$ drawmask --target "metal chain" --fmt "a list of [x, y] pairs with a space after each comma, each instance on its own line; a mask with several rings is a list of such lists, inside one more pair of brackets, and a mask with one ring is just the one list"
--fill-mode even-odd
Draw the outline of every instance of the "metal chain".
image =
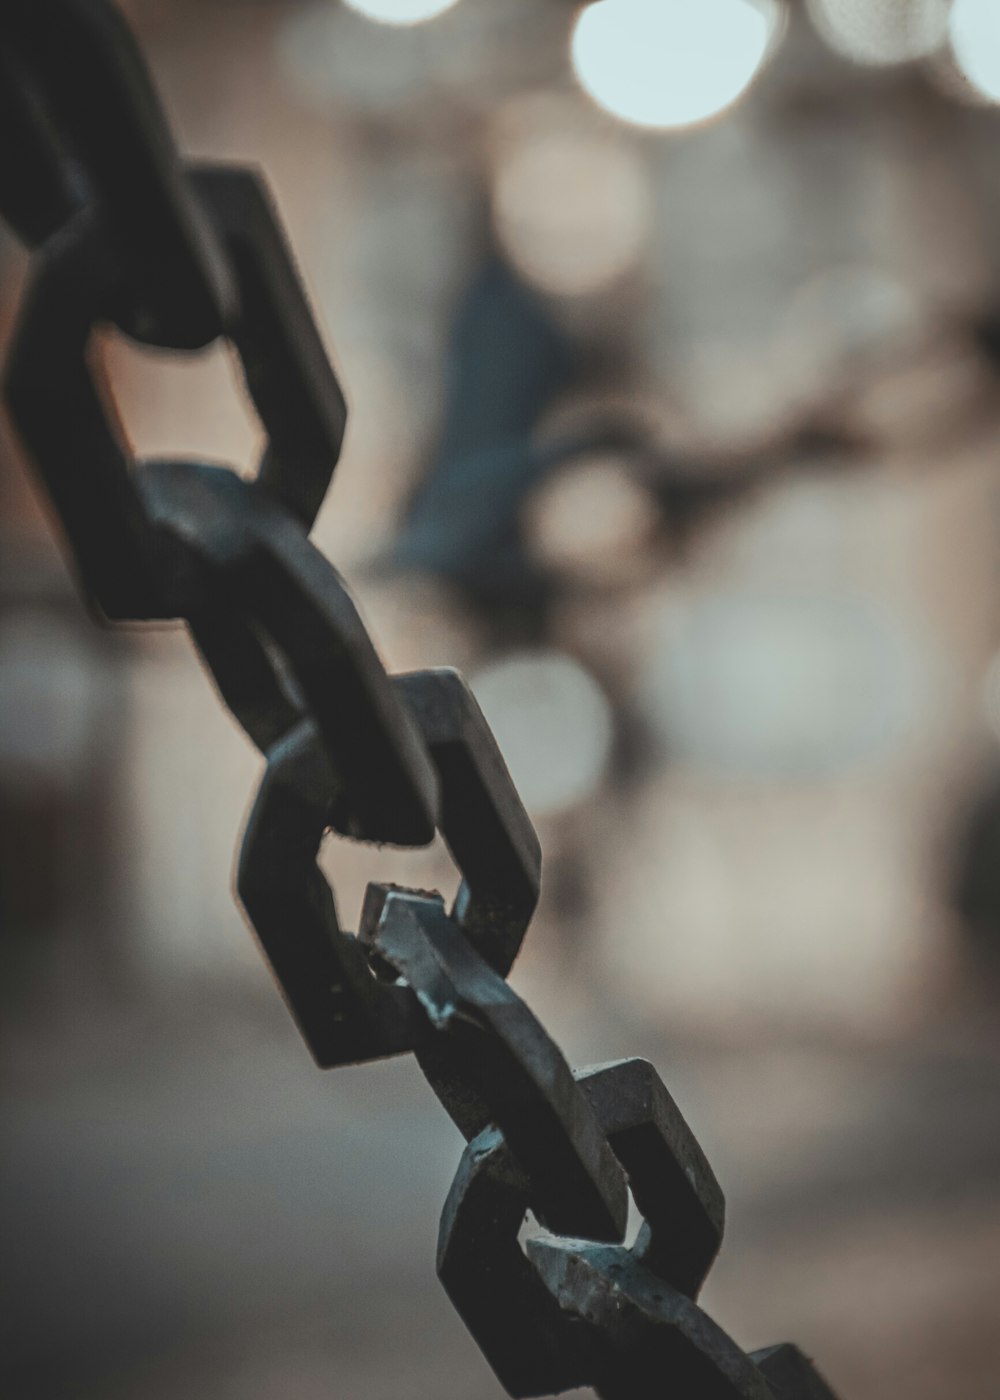
[[[710, 1166], [654, 1067], [636, 1058], [576, 1072], [506, 980], [539, 898], [540, 846], [490, 731], [462, 677], [448, 669], [388, 677], [337, 572], [307, 538], [339, 456], [347, 411], [266, 187], [255, 171], [181, 161], [133, 36], [109, 0], [4, 0], [0, 15], [0, 213], [35, 254], [9, 353], [4, 392], [11, 417], [60, 524], [82, 592], [101, 621], [183, 618], [223, 700], [266, 758], [266, 770], [243, 839], [236, 890], [288, 1006], [316, 1062], [325, 1068], [411, 1052], [468, 1143], [443, 1212], [436, 1267], [447, 1293], [509, 1395], [540, 1396], [587, 1385], [607, 1400], [830, 1400], [832, 1392], [793, 1345], [745, 1354], [694, 1302], [721, 1243], [725, 1202]], [[222, 337], [234, 346], [268, 442], [255, 481], [194, 461], [134, 461], [90, 348], [101, 325], [158, 348], [197, 349]], [[340, 929], [332, 893], [315, 860], [327, 829], [357, 840], [418, 847], [440, 831], [463, 880], [450, 912], [438, 894], [369, 885], [356, 936]], [[629, 1193], [646, 1222], [631, 1249], [623, 1245]], [[528, 1211], [549, 1233], [521, 1244], [518, 1237]]]

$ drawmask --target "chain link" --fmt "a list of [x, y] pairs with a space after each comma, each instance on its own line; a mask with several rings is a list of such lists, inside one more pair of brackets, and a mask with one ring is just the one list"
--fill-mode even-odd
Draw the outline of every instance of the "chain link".
[[[443, 1212], [436, 1268], [448, 1295], [509, 1395], [540, 1396], [589, 1385], [606, 1399], [831, 1400], [831, 1393], [807, 1359], [789, 1344], [746, 1355], [694, 1302], [723, 1239], [724, 1197], [700, 1147], [652, 1065], [632, 1059], [576, 1073], [506, 979], [539, 898], [540, 846], [488, 727], [463, 679], [448, 669], [388, 677], [340, 577], [308, 538], [340, 453], [347, 409], [262, 179], [242, 167], [195, 166], [180, 160], [138, 49], [121, 16], [107, 0], [6, 0], [0, 15], [0, 212], [34, 255], [6, 366], [5, 397], [13, 422], [57, 518], [84, 597], [103, 621], [183, 618], [223, 700], [267, 761], [243, 839], [236, 890], [279, 987], [317, 1064], [326, 1067], [411, 1052], [468, 1143]], [[91, 349], [101, 325], [158, 348], [197, 349], [223, 337], [235, 348], [268, 442], [255, 481], [199, 462], [133, 460]], [[356, 936], [340, 929], [333, 894], [315, 860], [328, 828], [356, 840], [417, 847], [441, 833], [462, 878], [450, 912], [437, 894], [369, 885]], [[645, 1222], [631, 1248], [623, 1246], [629, 1193]], [[520, 1243], [528, 1212], [551, 1233]]]

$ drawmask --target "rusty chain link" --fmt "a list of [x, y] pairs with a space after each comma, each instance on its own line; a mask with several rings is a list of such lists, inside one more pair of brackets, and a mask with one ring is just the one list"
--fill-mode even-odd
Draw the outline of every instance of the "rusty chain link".
[[[576, 1073], [506, 979], [538, 901], [539, 843], [483, 716], [459, 674], [445, 669], [388, 677], [337, 572], [307, 538], [339, 456], [347, 409], [263, 181], [250, 169], [196, 165], [180, 160], [139, 51], [122, 17], [108, 0], [5, 0], [0, 12], [0, 213], [35, 254], [6, 365], [5, 398], [14, 424], [58, 518], [83, 595], [104, 621], [183, 618], [223, 700], [266, 758], [266, 770], [242, 841], [237, 892], [292, 1015], [320, 1067], [411, 1052], [468, 1143], [442, 1215], [437, 1266], [445, 1290], [509, 1394], [536, 1397], [587, 1385], [607, 1400], [831, 1400], [832, 1392], [793, 1345], [745, 1354], [694, 1302], [723, 1238], [724, 1196], [701, 1149], [652, 1065], [632, 1059]], [[195, 461], [133, 461], [92, 352], [93, 332], [105, 325], [149, 346], [195, 350], [223, 337], [234, 346], [268, 442], [255, 481]], [[462, 878], [450, 912], [437, 894], [369, 885], [356, 936], [340, 929], [332, 893], [315, 860], [326, 829], [362, 841], [419, 847], [440, 831]], [[632, 1248], [623, 1245], [629, 1193], [645, 1222]], [[518, 1240], [528, 1211], [550, 1234]]]

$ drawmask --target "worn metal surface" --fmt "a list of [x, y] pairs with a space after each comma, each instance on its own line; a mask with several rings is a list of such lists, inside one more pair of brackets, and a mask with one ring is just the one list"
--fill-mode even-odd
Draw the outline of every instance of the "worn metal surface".
[[[587, 1346], [571, 1314], [556, 1304], [517, 1240], [529, 1209], [537, 1216], [534, 1182], [515, 1159], [503, 1135], [491, 1125], [469, 1144], [442, 1215], [437, 1269], [448, 1294], [509, 1392], [516, 1396], [543, 1395], [583, 1383], [588, 1373], [584, 1361]], [[636, 1058], [579, 1072], [576, 1080], [596, 1114], [601, 1132], [628, 1174], [632, 1197], [646, 1219], [628, 1256], [689, 1297], [695, 1297], [721, 1242], [724, 1211], [722, 1192], [697, 1143], [651, 1064]]]
[[[340, 577], [307, 537], [336, 468], [347, 410], [261, 177], [243, 168], [188, 166], [180, 160], [138, 51], [120, 14], [105, 0], [7, 0], [0, 13], [0, 212], [35, 253], [7, 365], [4, 396], [26, 452], [53, 507], [85, 598], [104, 620], [184, 619], [225, 703], [268, 761], [240, 852], [237, 890], [277, 983], [317, 1063], [331, 1067], [410, 1051], [469, 1142], [442, 1216], [437, 1268], [445, 1288], [509, 1393], [538, 1396], [588, 1384], [609, 1400], [669, 1395], [693, 1400], [829, 1400], [830, 1390], [794, 1346], [746, 1355], [693, 1302], [723, 1238], [723, 1195], [692, 1133], [653, 1067], [633, 1059], [576, 1074], [506, 979], [538, 902], [540, 845], [476, 701], [454, 671], [387, 676]], [[222, 336], [235, 347], [268, 443], [255, 481], [197, 462], [134, 462], [94, 357], [93, 332], [105, 324], [160, 348], [199, 348]], [[326, 830], [360, 841], [421, 846], [440, 830], [462, 877], [452, 910], [436, 894], [370, 885], [356, 935], [342, 929], [316, 854]], [[632, 1248], [623, 1246], [629, 1190], [645, 1222]], [[555, 1234], [520, 1243], [527, 1213]]]

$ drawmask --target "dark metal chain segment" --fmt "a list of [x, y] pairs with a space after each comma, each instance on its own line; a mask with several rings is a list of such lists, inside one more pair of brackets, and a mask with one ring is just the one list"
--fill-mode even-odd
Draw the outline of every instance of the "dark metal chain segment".
[[[651, 1064], [632, 1059], [577, 1073], [506, 980], [538, 901], [540, 846], [485, 720], [460, 675], [447, 669], [388, 677], [339, 575], [307, 537], [337, 466], [347, 409], [263, 180], [246, 168], [192, 165], [179, 158], [139, 51], [121, 16], [107, 0], [5, 0], [0, 12], [0, 214], [35, 253], [6, 368], [5, 397], [13, 421], [57, 518], [84, 597], [105, 621], [183, 618], [222, 698], [267, 761], [242, 844], [237, 892], [278, 985], [317, 1064], [332, 1067], [411, 1051], [468, 1143], [442, 1215], [437, 1267], [447, 1293], [510, 1395], [541, 1396], [588, 1384], [607, 1400], [831, 1400], [831, 1393], [802, 1353], [787, 1345], [746, 1355], [694, 1301], [723, 1239], [724, 1196], [689, 1127]], [[94, 333], [108, 326], [150, 346], [192, 350], [224, 337], [235, 349], [268, 442], [255, 480], [193, 461], [134, 461], [101, 374]], [[341, 928], [333, 894], [315, 860], [328, 829], [356, 840], [418, 847], [441, 833], [462, 878], [450, 911], [437, 894], [370, 885], [355, 935]], [[623, 1244], [630, 1195], [645, 1222], [630, 1249]], [[520, 1240], [529, 1213], [549, 1234]]]

